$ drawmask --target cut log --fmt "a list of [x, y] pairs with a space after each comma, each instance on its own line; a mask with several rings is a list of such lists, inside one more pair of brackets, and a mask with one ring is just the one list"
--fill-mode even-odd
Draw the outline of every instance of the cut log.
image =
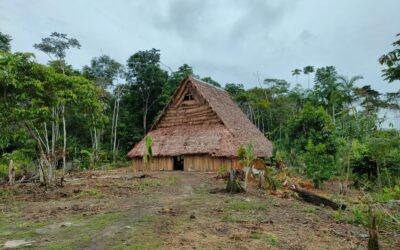
[[322, 205], [330, 207], [335, 210], [342, 209], [344, 210], [346, 207], [347, 206], [343, 204], [339, 204], [328, 199], [313, 193], [295, 187], [290, 189], [295, 192], [299, 195], [299, 197], [305, 201], [319, 206]]
[[246, 190], [241, 186], [239, 177], [237, 175], [237, 170], [235, 169], [231, 169], [230, 171], [230, 175], [227, 183], [226, 190], [227, 192], [232, 193], [236, 193], [243, 192]]

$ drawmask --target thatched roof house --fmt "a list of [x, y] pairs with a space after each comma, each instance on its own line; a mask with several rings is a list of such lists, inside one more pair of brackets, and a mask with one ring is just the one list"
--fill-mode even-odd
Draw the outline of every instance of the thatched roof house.
[[[152, 137], [153, 141], [152, 149], [154, 158], [152, 162], [148, 164], [147, 169], [156, 170], [214, 171], [222, 165], [229, 167], [238, 166], [236, 157], [238, 148], [252, 142], [254, 147], [255, 155], [259, 157], [271, 157], [272, 145], [264, 136], [247, 118], [231, 99], [228, 93], [222, 89], [213, 86], [189, 76], [181, 82], [171, 100], [152, 127], [148, 134]], [[134, 168], [141, 171], [144, 167], [141, 158], [145, 149], [145, 139], [142, 139], [127, 155], [133, 159]]]

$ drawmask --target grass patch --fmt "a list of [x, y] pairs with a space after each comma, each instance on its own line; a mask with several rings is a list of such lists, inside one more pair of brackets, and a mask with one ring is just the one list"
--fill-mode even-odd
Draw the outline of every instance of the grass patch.
[[114, 244], [111, 246], [116, 248], [114, 249], [132, 249], [136, 250], [143, 249], [160, 249], [162, 246], [162, 242], [160, 238], [159, 234], [156, 233], [160, 219], [157, 215], [144, 215], [138, 222], [138, 223], [133, 226], [133, 229], [125, 233], [126, 234], [122, 237], [127, 240], [119, 239], [117, 244]]
[[315, 207], [307, 206], [303, 208], [303, 212], [308, 213], [315, 213], [316, 212], [316, 208]]
[[23, 220], [19, 218], [11, 218], [7, 219], [3, 218], [0, 219], [0, 242], [3, 241], [15, 239], [22, 239], [31, 240], [40, 235], [35, 231], [35, 230], [46, 225], [49, 222], [45, 221], [29, 221]]
[[385, 203], [391, 200], [400, 200], [400, 186], [397, 185], [392, 188], [384, 188], [382, 193], [373, 193], [372, 196], [373, 200], [378, 202]]
[[55, 241], [53, 243], [50, 239], [50, 243], [42, 247], [45, 249], [72, 249], [83, 248], [92, 241], [94, 235], [102, 230], [109, 225], [115, 223], [121, 219], [121, 213], [107, 213], [105, 214], [100, 214], [88, 217], [78, 216], [75, 217], [70, 220], [73, 224], [77, 224], [81, 226], [60, 227], [47, 233], [46, 232], [46, 236]]
[[228, 201], [228, 203], [225, 208], [229, 210], [240, 211], [259, 211], [266, 210], [267, 208], [267, 203], [258, 201], [254, 201], [236, 200], [230, 200], [232, 201]]
[[157, 188], [159, 188], [161, 185], [160, 181], [156, 180], [148, 179], [146, 179], [138, 183], [138, 189], [141, 191], [145, 191]]
[[265, 234], [258, 232], [253, 232], [252, 234], [251, 232], [250, 239], [259, 240], [261, 240], [269, 243], [270, 245], [275, 246], [277, 245], [279, 240], [277, 235], [270, 233], [272, 234]]
[[227, 222], [243, 222], [247, 220], [244, 220], [243, 216], [231, 215], [225, 215], [222, 217], [222, 221]]
[[180, 176], [168, 176], [167, 181], [169, 185], [175, 185], [183, 178]]
[[7, 197], [13, 195], [14, 193], [14, 191], [13, 190], [5, 189], [0, 189], [0, 197], [3, 196]]
[[79, 195], [81, 197], [88, 197], [101, 198], [105, 195], [100, 191], [96, 189], [92, 188], [87, 190], [82, 191]]

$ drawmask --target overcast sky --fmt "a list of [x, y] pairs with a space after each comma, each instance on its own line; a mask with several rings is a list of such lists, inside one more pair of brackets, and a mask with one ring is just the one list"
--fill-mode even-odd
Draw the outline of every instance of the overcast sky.
[[[29, 51], [37, 53], [37, 61], [46, 62], [48, 57], [33, 49], [32, 45], [55, 31], [66, 34], [79, 40], [83, 48], [68, 52], [67, 61], [77, 69], [89, 63], [91, 58], [105, 53], [123, 64], [130, 55], [140, 50], [156, 48], [161, 50], [162, 62], [174, 70], [184, 63], [191, 65], [199, 76], [210, 76], [222, 84], [227, 82], [242, 83], [247, 87], [258, 86], [258, 78], [282, 78], [294, 83], [295, 79], [291, 75], [291, 70], [309, 65], [320, 66], [335, 65], [340, 73], [348, 76], [359, 75], [366, 77], [359, 85], [369, 84], [381, 91], [391, 91], [398, 90], [400, 85], [396, 83], [388, 84], [381, 79], [381, 67], [377, 60], [380, 55], [390, 50], [396, 34], [400, 32], [400, 0], [369, 1], [365, 0], [333, 0], [329, 1], [311, 0], [270, 1], [266, 0], [237, 1], [199, 0], [158, 0], [131, 0], [98, 0], [94, 1], [84, 0], [0, 0], [0, 30], [13, 36], [12, 51]], [[308, 78], [302, 77], [298, 79], [306, 87]]]

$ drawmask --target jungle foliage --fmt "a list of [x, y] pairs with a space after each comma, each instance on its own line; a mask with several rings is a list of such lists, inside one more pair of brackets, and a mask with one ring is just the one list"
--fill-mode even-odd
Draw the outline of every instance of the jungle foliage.
[[[69, 49], [81, 48], [79, 41], [64, 34], [55, 32], [34, 46], [40, 52], [50, 56], [47, 65], [36, 63], [34, 53], [11, 52], [10, 36], [0, 32], [0, 179], [6, 180], [7, 166], [12, 159], [19, 175], [33, 176], [39, 175], [42, 182], [55, 182], [56, 173], [84, 169], [107, 168], [120, 165], [129, 149], [144, 136], [170, 99], [180, 81], [188, 75], [193, 75], [214, 86], [225, 89], [254, 125], [258, 127], [274, 144], [273, 162], [284, 162], [294, 172], [312, 180], [316, 186], [333, 177], [345, 179], [352, 178], [370, 188], [377, 186], [391, 188], [399, 185], [400, 165], [400, 131], [387, 122], [382, 114], [386, 112], [393, 114], [400, 112], [400, 92], [380, 93], [364, 83], [362, 76], [343, 77], [334, 66], [316, 67], [309, 65], [293, 70], [294, 85], [285, 80], [268, 78], [254, 87], [246, 90], [243, 83], [227, 83], [223, 86], [212, 78], [196, 76], [191, 66], [184, 64], [173, 72], [161, 64], [161, 52], [156, 49], [139, 51], [129, 56], [125, 64], [118, 62], [107, 55], [99, 55], [81, 69], [76, 69], [65, 60]], [[382, 56], [378, 61], [387, 67], [383, 70], [383, 77], [390, 82], [398, 82], [399, 57], [398, 40], [394, 44], [394, 50]]]

